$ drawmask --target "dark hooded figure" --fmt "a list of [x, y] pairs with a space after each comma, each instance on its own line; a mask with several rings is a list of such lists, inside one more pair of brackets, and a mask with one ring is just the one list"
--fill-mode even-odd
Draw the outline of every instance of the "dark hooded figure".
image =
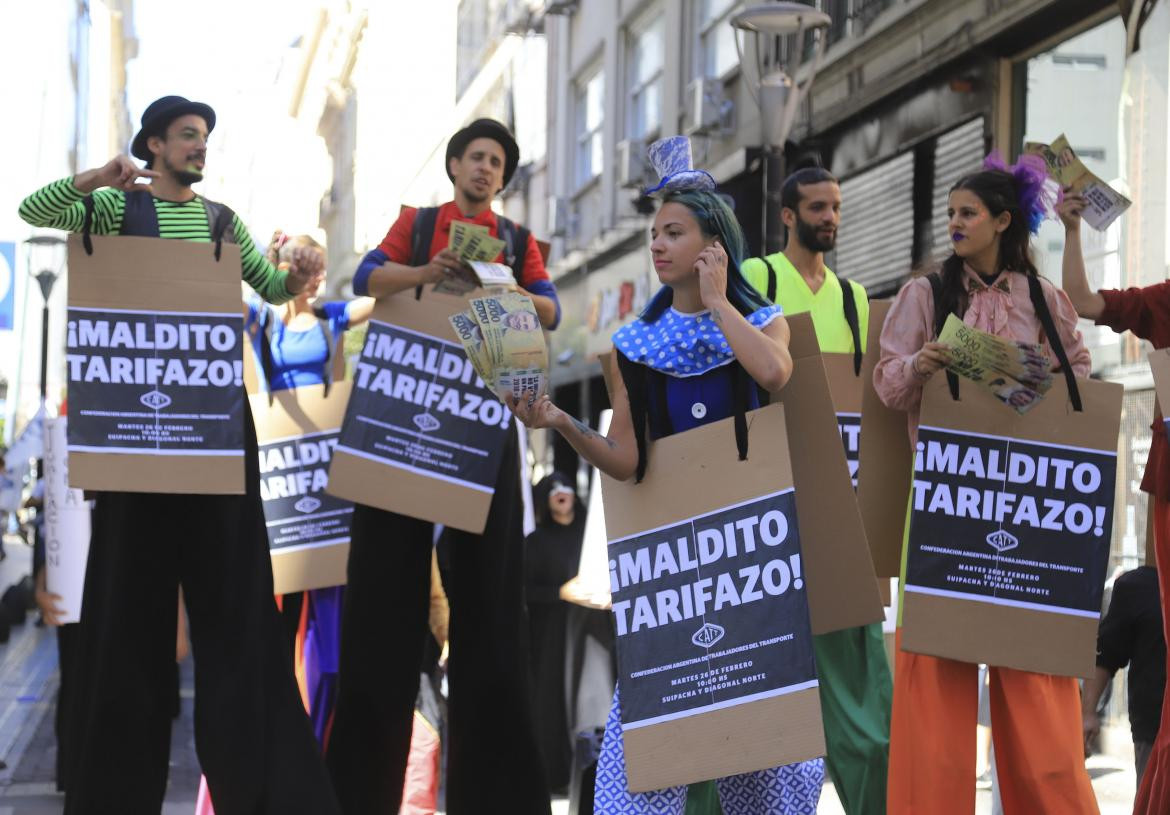
[[557, 792], [567, 787], [570, 772], [571, 752], [565, 672], [568, 613], [571, 606], [559, 596], [560, 587], [577, 574], [584, 532], [585, 508], [576, 494], [572, 480], [560, 473], [555, 472], [540, 481], [534, 489], [533, 501], [538, 527], [525, 541], [525, 580], [529, 617], [530, 645], [535, 715], [538, 743], [545, 762], [550, 788]]

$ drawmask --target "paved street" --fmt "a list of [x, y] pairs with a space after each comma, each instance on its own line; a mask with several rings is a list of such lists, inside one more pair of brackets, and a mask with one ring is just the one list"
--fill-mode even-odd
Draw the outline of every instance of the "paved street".
[[[0, 815], [60, 815], [64, 802], [54, 785], [55, 740], [53, 732], [54, 700], [58, 684], [56, 665], [56, 642], [52, 629], [35, 626], [36, 613], [30, 613], [24, 625], [13, 629], [9, 643], [0, 646], [0, 757], [8, 766], [0, 771]], [[170, 782], [163, 815], [192, 815], [200, 774], [194, 751], [192, 664], [187, 660], [181, 674], [182, 715], [173, 727]], [[1088, 764], [1103, 815], [1127, 815], [1131, 812], [1134, 786], [1134, 771], [1129, 760], [1111, 756], [1094, 756]], [[9, 557], [0, 564], [0, 592], [31, 569], [31, 550], [11, 537], [6, 544]], [[830, 784], [826, 786], [818, 812], [824, 815], [843, 815], [844, 811]], [[977, 797], [977, 815], [991, 815], [991, 794], [981, 790]], [[553, 815], [566, 815], [568, 808], [567, 800], [553, 800]]]

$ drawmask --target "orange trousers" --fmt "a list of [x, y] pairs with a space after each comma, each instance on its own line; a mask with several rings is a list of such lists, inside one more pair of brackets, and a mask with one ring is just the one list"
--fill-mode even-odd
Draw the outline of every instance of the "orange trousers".
[[[978, 665], [902, 651], [899, 629], [894, 680], [887, 802], [887, 815], [969, 815], [975, 811], [976, 732], [978, 700]], [[995, 667], [990, 669], [990, 709], [998, 778], [1005, 815], [1095, 815], [1099, 812], [1084, 761], [1079, 687], [1076, 679]]]
[[[1164, 815], [1170, 811], [1170, 707], [1164, 698], [1161, 721], [1135, 801], [1134, 810], [1135, 815]], [[1164, 635], [1170, 631], [1170, 502], [1150, 496], [1153, 507], [1153, 530], [1162, 606]]]

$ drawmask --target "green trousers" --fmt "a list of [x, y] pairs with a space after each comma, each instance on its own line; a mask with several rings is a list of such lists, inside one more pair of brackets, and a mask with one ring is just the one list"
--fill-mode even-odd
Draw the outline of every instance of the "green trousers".
[[892, 695], [892, 678], [885, 649], [881, 623], [818, 635], [813, 639], [827, 752], [826, 760], [827, 770], [847, 815], [883, 815], [886, 811], [886, 792]]
[[721, 806], [715, 781], [708, 781], [689, 785], [685, 815], [722, 815]]

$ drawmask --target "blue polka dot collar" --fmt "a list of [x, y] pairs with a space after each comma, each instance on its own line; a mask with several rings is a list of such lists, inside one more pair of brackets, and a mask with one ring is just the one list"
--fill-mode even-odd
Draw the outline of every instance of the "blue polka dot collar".
[[[677, 377], [697, 376], [732, 362], [735, 357], [721, 330], [707, 311], [689, 314], [668, 307], [656, 321], [649, 323], [639, 318], [618, 330], [613, 337], [614, 347], [631, 361], [642, 364], [662, 373]], [[761, 330], [782, 313], [781, 307], [773, 305], [762, 308], [747, 317], [749, 323]]]

